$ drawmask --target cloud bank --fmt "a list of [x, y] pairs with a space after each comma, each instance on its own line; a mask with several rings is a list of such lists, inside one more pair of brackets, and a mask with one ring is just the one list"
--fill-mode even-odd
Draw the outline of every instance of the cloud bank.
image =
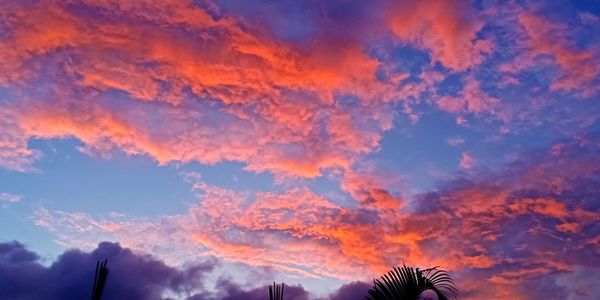
[[[263, 286], [251, 289], [238, 285], [228, 279], [222, 278], [218, 280], [214, 290], [208, 291], [205, 286], [206, 277], [213, 271], [216, 263], [213, 259], [200, 264], [177, 268], [171, 267], [154, 257], [136, 253], [115, 243], [103, 242], [90, 252], [85, 252], [78, 250], [67, 250], [48, 266], [41, 265], [39, 256], [18, 242], [0, 243], [0, 296], [4, 299], [84, 299], [90, 297], [96, 261], [108, 259], [109, 277], [103, 293], [103, 298], [112, 299], [187, 299], [191, 300], [240, 299], [256, 300], [263, 299], [268, 296], [268, 286]], [[326, 299], [336, 300], [341, 299], [347, 300], [362, 299], [371, 285], [360, 282], [354, 282], [343, 286]], [[288, 285], [285, 289], [285, 297], [289, 299], [309, 299], [310, 294], [302, 286]]]

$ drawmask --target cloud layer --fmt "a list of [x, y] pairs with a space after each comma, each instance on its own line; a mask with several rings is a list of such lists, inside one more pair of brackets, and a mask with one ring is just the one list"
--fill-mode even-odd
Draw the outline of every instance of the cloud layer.
[[[27, 249], [24, 245], [15, 241], [0, 244], [0, 296], [7, 299], [84, 299], [91, 296], [91, 289], [94, 277], [94, 269], [97, 261], [108, 260], [109, 276], [102, 296], [108, 299], [174, 299], [205, 300], [224, 299], [243, 299], [254, 300], [265, 299], [268, 294], [268, 287], [246, 288], [224, 278], [218, 280], [213, 290], [207, 290], [205, 286], [206, 279], [214, 269], [216, 262], [212, 260], [182, 268], [174, 268], [153, 257], [136, 253], [115, 243], [101, 242], [92, 252], [83, 252], [79, 250], [68, 250], [61, 255], [49, 266], [42, 265], [37, 254]], [[342, 299], [347, 300], [362, 299], [371, 285], [360, 282], [353, 282], [343, 286], [326, 299], [335, 300]], [[310, 295], [302, 286], [288, 285], [285, 289], [285, 297], [291, 299], [308, 299]]]
[[[479, 67], [487, 56], [498, 65], [503, 62], [495, 56], [493, 38], [483, 36], [485, 12], [479, 12], [467, 4], [453, 5], [432, 1], [411, 1], [398, 5], [375, 1], [371, 7], [345, 4], [350, 12], [340, 11], [339, 4], [307, 4], [307, 11], [324, 11], [315, 17], [306, 41], [291, 43], [261, 25], [262, 21], [242, 8], [219, 11], [216, 4], [181, 1], [152, 2], [70, 1], [59, 3], [48, 1], [25, 3], [12, 1], [5, 4], [2, 21], [6, 29], [0, 40], [3, 96], [0, 112], [2, 123], [0, 162], [5, 168], [21, 171], [31, 170], [41, 155], [28, 147], [29, 139], [74, 137], [82, 141], [86, 152], [106, 156], [116, 149], [126, 153], [148, 155], [160, 163], [196, 161], [209, 164], [225, 161], [241, 161], [252, 171], [313, 178], [332, 168], [350, 169], [359, 158], [378, 149], [384, 132], [393, 128], [394, 106], [404, 105], [402, 114], [416, 121], [419, 115], [411, 106], [433, 98], [439, 109], [455, 115], [459, 124], [465, 124], [470, 115], [496, 119], [504, 123], [501, 130], [508, 131], [519, 112], [506, 98], [505, 104], [484, 90], [479, 79], [466, 75], [461, 93], [449, 94], [438, 85], [446, 75]], [[500, 65], [513, 84], [519, 73], [533, 67], [535, 59], [550, 55], [562, 73], [548, 83], [548, 91], [572, 91], [594, 96], [598, 73], [592, 70], [598, 56], [594, 49], [575, 50], [567, 38], [569, 27], [551, 22], [521, 9], [518, 20], [522, 26], [513, 35], [523, 35], [513, 47], [521, 52], [515, 61]], [[400, 47], [414, 47], [430, 56], [430, 65], [422, 64], [420, 75], [404, 68], [406, 56], [393, 61], [393, 52]], [[542, 30], [557, 26], [558, 42], [550, 41]], [[282, 7], [275, 10], [282, 15], [295, 13]], [[349, 31], [344, 27], [352, 24], [365, 29]]]
[[[238, 162], [249, 174], [268, 173], [275, 177], [271, 189], [247, 192], [210, 183], [199, 176], [183, 176], [198, 197], [181, 213], [148, 218], [128, 216], [127, 212], [106, 216], [45, 206], [34, 211], [35, 224], [53, 234], [60, 245], [91, 250], [67, 252], [49, 267], [41, 266], [36, 255], [16, 243], [2, 245], [6, 266], [23, 273], [14, 280], [41, 279], [63, 275], [64, 264], [74, 264], [73, 273], [102, 256], [110, 255], [116, 269], [132, 264], [132, 270], [150, 270], [138, 276], [143, 290], [122, 286], [136, 298], [159, 298], [164, 291], [196, 299], [258, 297], [263, 288], [243, 287], [228, 279], [221, 279], [222, 295], [203, 290], [202, 282], [211, 265], [178, 269], [168, 266], [203, 257], [217, 257], [225, 263], [271, 269], [296, 278], [350, 282], [330, 296], [342, 300], [365, 289], [364, 282], [401, 263], [422, 266], [439, 265], [453, 273], [466, 299], [592, 298], [597, 292], [581, 276], [600, 273], [600, 215], [599, 87], [600, 40], [596, 34], [599, 19], [592, 9], [550, 3], [510, 2], [500, 6], [489, 2], [395, 1], [350, 2], [346, 1], [257, 1], [251, 5], [226, 0], [188, 1], [41, 0], [37, 1], [4, 1], [0, 17], [0, 166], [12, 174], [43, 174], [38, 168], [46, 153], [32, 145], [39, 140], [74, 139], [80, 143], [79, 151], [93, 158], [110, 159], [116, 153], [146, 157], [158, 165], [218, 165], [224, 162]], [[16, 283], [6, 293], [43, 293], [59, 297], [65, 286], [27, 288]], [[21, 192], [0, 193], [0, 205], [21, 201]], [[302, 286], [290, 286], [289, 291], [302, 300], [310, 296]], [[413, 164], [428, 175], [427, 181], [409, 172]], [[84, 294], [83, 277], [73, 291]], [[445, 147], [418, 141], [439, 139]], [[105, 240], [120, 242], [127, 249], [111, 243], [96, 245]], [[168, 263], [137, 254], [150, 253]]]
[[[452, 271], [468, 299], [492, 295], [497, 299], [516, 299], [549, 295], [543, 290], [527, 290], [528, 286], [542, 283], [552, 287], [553, 293], [568, 294], [559, 284], [560, 278], [584, 266], [597, 272], [600, 267], [597, 263], [600, 253], [598, 238], [599, 203], [595, 200], [600, 192], [597, 188], [600, 171], [598, 136], [588, 136], [556, 145], [546, 152], [534, 151], [499, 174], [482, 172], [447, 182], [437, 190], [419, 195], [402, 209], [387, 206], [344, 208], [308, 190], [298, 189], [283, 193], [257, 193], [252, 200], [239, 193], [198, 182], [194, 185], [201, 193], [201, 202], [191, 206], [186, 214], [168, 216], [157, 221], [143, 220], [95, 219], [88, 215], [43, 210], [38, 212], [38, 224], [59, 233], [64, 243], [76, 245], [99, 236], [120, 241], [133, 248], [152, 252], [156, 243], [164, 246], [171, 257], [184, 257], [203, 248], [205, 254], [260, 267], [269, 267], [305, 276], [325, 279], [331, 277], [346, 280], [366, 280], [403, 261], [422, 266], [440, 265]], [[368, 197], [392, 197], [382, 190], [373, 193]]]
[[187, 290], [202, 289], [203, 276], [214, 268], [214, 262], [209, 262], [192, 266], [182, 270], [175, 269], [152, 257], [136, 254], [131, 251], [116, 244], [106, 242], [100, 243], [96, 249], [89, 253], [76, 250], [69, 250], [64, 253], [48, 267], [41, 264], [37, 254], [26, 249], [24, 245], [17, 242], [0, 243], [0, 297], [7, 299], [83, 299], [91, 297], [91, 289], [94, 277], [94, 269], [97, 261], [109, 259], [109, 280], [102, 296], [111, 299], [164, 299], [163, 293], [168, 292], [185, 295]]

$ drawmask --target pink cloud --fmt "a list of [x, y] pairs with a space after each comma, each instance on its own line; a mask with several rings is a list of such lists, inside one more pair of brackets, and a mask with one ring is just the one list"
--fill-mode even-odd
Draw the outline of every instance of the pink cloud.
[[465, 115], [470, 114], [480, 115], [485, 114], [492, 116], [497, 119], [506, 120], [506, 113], [502, 112], [501, 108], [502, 108], [500, 101], [487, 93], [481, 89], [480, 82], [476, 79], [472, 77], [466, 77], [463, 83], [463, 88], [459, 94], [455, 97], [446, 95], [438, 97], [435, 103], [439, 109], [457, 116], [457, 123], [462, 124]]
[[518, 17], [519, 23], [523, 26], [525, 37], [523, 42], [524, 52], [514, 60], [501, 66], [502, 71], [510, 73], [516, 73], [536, 65], [535, 59], [541, 59], [546, 55], [550, 57], [553, 63], [559, 67], [559, 74], [555, 76], [549, 86], [551, 91], [574, 91], [587, 99], [598, 92], [595, 81], [600, 73], [595, 67], [600, 59], [597, 54], [596, 46], [591, 46], [586, 49], [579, 49], [572, 40], [574, 29], [566, 24], [548, 20], [541, 15], [528, 12], [521, 12]]
[[474, 160], [472, 156], [470, 154], [466, 153], [462, 153], [459, 165], [460, 165], [461, 168], [465, 169], [469, 169], [473, 167], [474, 165]]
[[[168, 1], [158, 6], [152, 2], [141, 5], [126, 2], [88, 1], [87, 5], [108, 15], [123, 14], [118, 20], [91, 20], [50, 2], [42, 1], [29, 7], [13, 4], [7, 5], [6, 10], [14, 14], [34, 16], [11, 24], [11, 38], [0, 43], [3, 55], [2, 73], [11, 75], [2, 79], [2, 84], [22, 87], [42, 79], [35, 70], [56, 73], [48, 89], [38, 94], [31, 94], [5, 113], [11, 114], [10, 140], [2, 141], [1, 163], [11, 169], [26, 171], [37, 156], [27, 147], [27, 139], [74, 137], [84, 142], [83, 151], [108, 156], [114, 148], [132, 155], [149, 155], [160, 163], [197, 161], [209, 164], [225, 160], [246, 162], [248, 170], [304, 177], [318, 177], [325, 168], [349, 168], [357, 156], [377, 149], [384, 130], [391, 128], [393, 116], [384, 100], [397, 95], [394, 87], [378, 80], [375, 75], [379, 62], [367, 55], [359, 43], [317, 40], [309, 51], [301, 51], [271, 38], [264, 33], [244, 30], [233, 17], [228, 16], [215, 20], [205, 10], [186, 1]], [[125, 93], [140, 104], [130, 104], [127, 112], [105, 105], [115, 89]], [[338, 92], [355, 96], [361, 100], [354, 113], [333, 103]], [[162, 122], [161, 133], [152, 128], [155, 121]]]
[[433, 1], [409, 1], [394, 5], [390, 12], [389, 20], [392, 32], [398, 37], [404, 40], [408, 40], [430, 51], [434, 60], [440, 62], [446, 67], [455, 71], [463, 71], [479, 64], [484, 60], [484, 56], [492, 51], [493, 43], [489, 40], [477, 38], [477, 34], [482, 28], [484, 23], [478, 19], [477, 14], [465, 3], [460, 3]]
[[[9, 112], [15, 116], [11, 136], [21, 137], [3, 148], [2, 164], [19, 171], [27, 171], [36, 157], [26, 145], [27, 139], [74, 137], [84, 142], [84, 152], [108, 156], [113, 148], [134, 155], [149, 155], [160, 163], [197, 161], [210, 164], [225, 160], [246, 162], [248, 170], [288, 176], [317, 177], [326, 169], [337, 168], [349, 169], [357, 157], [378, 149], [383, 132], [393, 127], [393, 115], [388, 103], [418, 96], [431, 87], [431, 80], [418, 85], [403, 83], [408, 74], [394, 74], [384, 81], [376, 77], [381, 62], [366, 53], [362, 41], [381, 26], [389, 26], [398, 38], [432, 51], [434, 58], [453, 70], [464, 70], [480, 63], [491, 48], [488, 41], [475, 38], [483, 24], [471, 9], [428, 1], [392, 6], [388, 24], [378, 23], [354, 36], [333, 38], [330, 34], [319, 35], [307, 49], [299, 49], [273, 38], [259, 27], [246, 28], [234, 15], [212, 16], [210, 11], [187, 1], [143, 2], [101, 1], [83, 1], [85, 9], [99, 11], [99, 18], [92, 19], [48, 0], [29, 5], [10, 3], [4, 9], [22, 21], [8, 23], [12, 35], [0, 42], [2, 85], [22, 88], [46, 78], [53, 78], [44, 91], [28, 92], [27, 98]], [[118, 90], [140, 103], [130, 107], [127, 114], [103, 104]], [[464, 109], [477, 112], [486, 109], [488, 102], [470, 97], [470, 89], [465, 89]], [[335, 102], [339, 94], [357, 97], [359, 101], [351, 110]], [[152, 132], [148, 123], [158, 120], [163, 123], [162, 135]], [[209, 111], [217, 111], [224, 123], [213, 126]], [[419, 116], [406, 106], [406, 112], [415, 123]], [[43, 99], [53, 99], [51, 107], [44, 107]], [[54, 74], [49, 77], [39, 76], [45, 72]], [[185, 126], [190, 132], [180, 132]], [[148, 113], [158, 107], [159, 112]]]
[[465, 142], [463, 138], [459, 137], [451, 137], [446, 140], [447, 143], [452, 146], [457, 146], [463, 144]]
[[403, 206], [406, 201], [397, 195], [393, 195], [390, 191], [390, 187], [402, 185], [402, 179], [397, 175], [390, 174], [382, 171], [376, 171], [369, 168], [365, 168], [361, 170], [347, 170], [341, 179], [341, 184], [340, 188], [350, 194], [361, 206], [376, 209], [397, 209]]
[[447, 96], [443, 96], [436, 102], [437, 106], [442, 110], [451, 113], [460, 113], [464, 111], [464, 103], [461, 99], [454, 97]]
[[18, 124], [18, 119], [10, 110], [0, 108], [0, 136], [3, 138], [0, 138], [0, 166], [7, 169], [22, 172], [35, 170], [32, 163], [41, 156], [38, 152], [27, 148], [28, 139]]
[[9, 193], [0, 193], [0, 202], [3, 202], [14, 203], [22, 201], [23, 197], [22, 195], [13, 194]]

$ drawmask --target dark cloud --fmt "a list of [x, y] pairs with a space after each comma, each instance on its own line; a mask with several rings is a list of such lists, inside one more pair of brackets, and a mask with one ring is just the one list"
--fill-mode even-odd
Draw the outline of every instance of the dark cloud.
[[89, 253], [76, 250], [69, 250], [64, 253], [53, 263], [48, 268], [40, 264], [38, 255], [26, 249], [24, 245], [17, 242], [0, 244], [0, 299], [86, 299], [90, 297], [96, 261], [108, 259], [110, 272], [108, 281], [103, 295], [103, 299], [162, 299], [162, 293], [169, 290], [174, 293], [183, 294], [191, 288], [201, 288], [203, 275], [214, 268], [215, 263], [211, 261], [182, 269], [176, 269], [168, 266], [161, 261], [149, 256], [135, 254], [130, 249], [122, 248], [119, 244], [104, 242], [100, 243], [96, 249]]
[[[268, 294], [268, 286], [265, 286], [249, 290], [244, 290], [234, 283], [224, 280], [219, 283], [219, 289], [226, 294], [220, 299], [225, 300], [234, 300], [238, 299], [255, 300], [261, 300], [266, 298]], [[284, 293], [285, 299], [298, 300], [309, 300], [309, 293], [300, 285], [296, 286], [292, 285], [286, 285], [284, 288]]]
[[[48, 267], [41, 264], [39, 255], [29, 250], [21, 243], [15, 241], [0, 244], [0, 299], [43, 299], [47, 300], [84, 299], [90, 298], [95, 265], [98, 260], [108, 259], [109, 277], [103, 295], [103, 299], [168, 299], [166, 292], [178, 299], [199, 300], [235, 300], [239, 299], [252, 300], [264, 300], [268, 294], [268, 286], [249, 289], [243, 287], [228, 279], [222, 278], [217, 281], [217, 292], [207, 292], [203, 287], [205, 276], [214, 269], [216, 261], [209, 261], [180, 269], [171, 267], [151, 256], [134, 253], [130, 250], [122, 247], [117, 243], [101, 242], [95, 250], [88, 253], [78, 250], [68, 250], [61, 255]], [[342, 286], [327, 298], [333, 300], [353, 300], [363, 299], [370, 285], [363, 282], [353, 282]], [[284, 291], [285, 298], [289, 300], [307, 300], [313, 298], [301, 285], [286, 285]]]
[[368, 291], [371, 286], [372, 285], [364, 282], [356, 281], [344, 285], [340, 287], [337, 291], [330, 296], [330, 300], [363, 300], [368, 293]]

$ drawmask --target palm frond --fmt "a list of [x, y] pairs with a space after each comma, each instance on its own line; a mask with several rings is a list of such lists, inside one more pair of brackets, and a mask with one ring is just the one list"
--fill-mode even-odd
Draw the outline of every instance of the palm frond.
[[458, 299], [458, 292], [452, 279], [446, 271], [438, 269], [438, 267], [429, 268], [424, 270], [414, 269], [403, 264], [403, 267], [395, 267], [379, 278], [374, 280], [374, 286], [368, 291], [369, 295], [364, 298], [367, 300], [413, 300], [417, 298], [421, 292], [430, 289], [436, 292], [440, 300]]
[[284, 283], [281, 283], [281, 285], [279, 285], [274, 282], [273, 285], [269, 286], [269, 294], [270, 300], [283, 300], [283, 297]]
[[100, 300], [102, 295], [103, 290], [106, 283], [109, 271], [107, 267], [107, 260], [103, 262], [98, 261], [96, 267], [95, 275], [92, 293], [92, 300]]

